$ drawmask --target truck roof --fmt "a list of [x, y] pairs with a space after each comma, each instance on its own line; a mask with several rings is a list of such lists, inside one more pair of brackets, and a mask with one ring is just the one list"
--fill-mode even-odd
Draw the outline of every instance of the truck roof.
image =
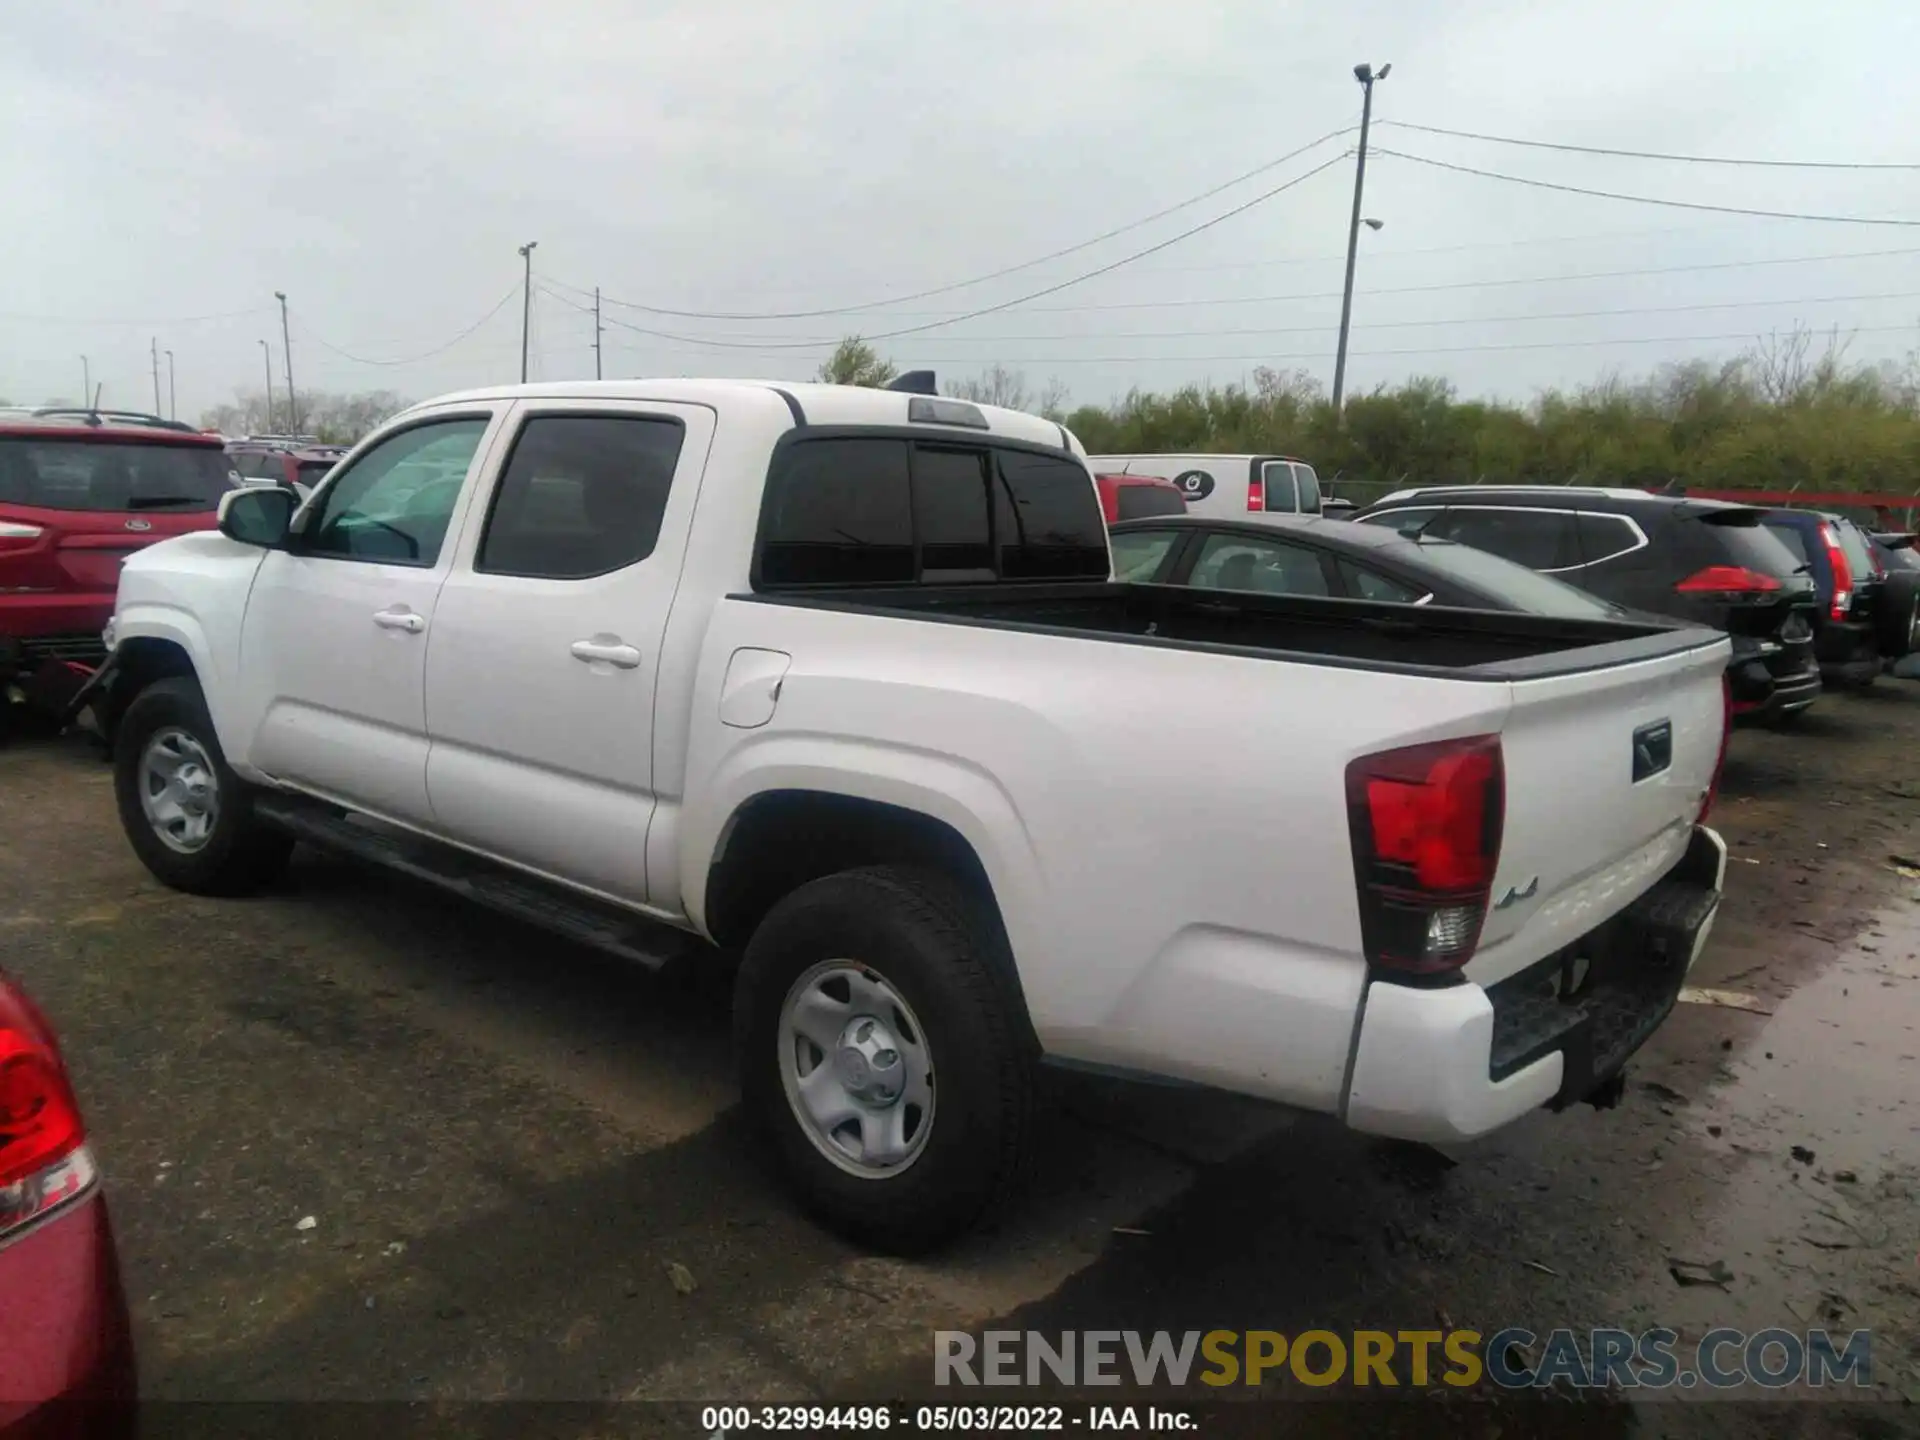
[[871, 388], [779, 380], [662, 378], [652, 379], [554, 382], [488, 387], [435, 397], [421, 405], [514, 399], [567, 399], [648, 400], [700, 404], [718, 408], [749, 403], [758, 406], [775, 396], [787, 406], [795, 424], [826, 426], [879, 426], [924, 428], [978, 436], [980, 427], [912, 417], [915, 402], [966, 406], [986, 421], [986, 434], [1068, 451], [1084, 460], [1086, 450], [1064, 426], [1034, 415], [988, 404]]

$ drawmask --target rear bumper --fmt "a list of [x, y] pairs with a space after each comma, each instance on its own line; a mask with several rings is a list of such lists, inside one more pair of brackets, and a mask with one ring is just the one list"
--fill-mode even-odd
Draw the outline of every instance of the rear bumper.
[[100, 592], [24, 593], [0, 595], [0, 639], [44, 640], [74, 634], [98, 635], [114, 612], [116, 597], [112, 591]]
[[137, 1380], [130, 1328], [112, 1227], [104, 1198], [98, 1192], [0, 1246], [0, 1357], [0, 1430], [12, 1437], [130, 1434]]
[[1819, 629], [1816, 640], [1816, 650], [1821, 674], [1826, 683], [1838, 685], [1862, 685], [1874, 679], [1880, 672], [1882, 664], [1874, 625], [1862, 622], [1838, 622], [1830, 620]]
[[1585, 1099], [1614, 1077], [1669, 1013], [1714, 924], [1724, 880], [1727, 847], [1713, 830], [1697, 826], [1685, 857], [1643, 897], [1572, 947], [1486, 989], [1467, 982], [1433, 990], [1377, 980], [1368, 987], [1343, 1114], [1348, 1126], [1365, 1132], [1428, 1142], [1460, 1141], [1486, 1134], [1541, 1106], [1559, 1108]]

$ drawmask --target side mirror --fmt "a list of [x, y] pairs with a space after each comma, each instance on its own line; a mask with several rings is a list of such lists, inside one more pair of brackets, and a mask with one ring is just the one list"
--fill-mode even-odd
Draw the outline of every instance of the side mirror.
[[222, 498], [218, 510], [218, 528], [222, 534], [241, 543], [269, 549], [283, 548], [287, 540], [292, 517], [299, 502], [298, 497], [277, 486], [247, 486], [227, 492]]

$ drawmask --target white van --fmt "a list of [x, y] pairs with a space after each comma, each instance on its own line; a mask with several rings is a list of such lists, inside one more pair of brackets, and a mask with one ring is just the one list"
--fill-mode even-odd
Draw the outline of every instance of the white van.
[[1276, 455], [1138, 454], [1090, 456], [1089, 465], [1095, 474], [1151, 475], [1169, 480], [1182, 490], [1189, 513], [1216, 518], [1244, 518], [1247, 513], [1320, 514], [1324, 510], [1320, 485], [1312, 466], [1294, 457]]

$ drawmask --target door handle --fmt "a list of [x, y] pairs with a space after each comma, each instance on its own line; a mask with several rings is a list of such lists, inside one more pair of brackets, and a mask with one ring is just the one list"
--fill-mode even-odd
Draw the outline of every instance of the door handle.
[[605, 640], [593, 639], [574, 641], [569, 649], [573, 657], [584, 662], [604, 662], [623, 669], [637, 668], [641, 662], [641, 654], [635, 647], [619, 642], [616, 637]]
[[403, 631], [410, 634], [418, 634], [425, 630], [427, 622], [424, 617], [405, 609], [391, 609], [375, 613], [373, 617], [374, 623], [383, 628]]

